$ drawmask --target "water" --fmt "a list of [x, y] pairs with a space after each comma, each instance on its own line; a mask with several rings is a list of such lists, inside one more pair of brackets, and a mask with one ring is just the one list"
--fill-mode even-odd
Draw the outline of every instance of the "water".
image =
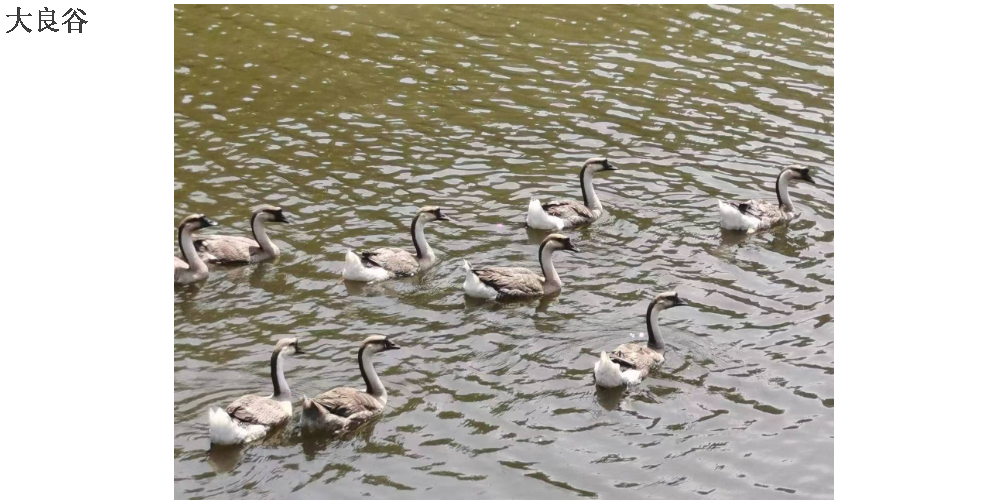
[[[295, 224], [269, 227], [283, 254], [275, 263], [212, 272], [208, 282], [175, 290], [174, 488], [176, 497], [415, 498], [832, 498], [834, 490], [833, 339], [833, 12], [831, 7], [588, 6], [422, 7], [412, 6], [180, 6], [175, 8], [175, 222], [197, 211], [221, 221], [221, 233], [248, 234], [249, 208], [262, 202], [284, 206]], [[298, 335], [307, 353], [287, 359], [287, 376], [298, 398], [341, 385], [363, 386], [354, 358], [358, 342], [371, 333], [390, 335], [404, 350], [379, 355], [376, 366], [391, 394], [384, 418], [341, 440], [303, 436], [294, 421], [274, 439], [240, 450], [208, 450], [207, 410], [247, 393], [269, 394], [269, 350], [284, 335]], [[565, 289], [557, 299], [500, 305], [465, 300], [461, 258], [477, 264], [534, 266], [539, 235], [521, 225], [529, 197], [579, 197], [577, 166], [592, 155], [607, 155], [621, 170], [598, 176], [597, 189], [608, 213], [592, 227], [572, 232], [583, 252], [556, 254]], [[624, 396], [596, 393], [590, 370], [599, 352], [643, 336], [645, 307], [655, 293], [674, 288], [692, 304], [661, 315], [670, 349], [665, 367]], [[419, 205], [441, 204], [457, 222], [430, 224], [427, 235], [442, 260], [422, 277], [361, 287], [339, 281], [345, 248], [378, 245], [410, 247], [409, 220]], [[792, 194], [803, 216], [789, 226], [747, 238], [721, 234], [713, 198], [774, 197], [772, 183], [780, 166], [796, 162], [811, 166], [818, 185], [794, 184]]]

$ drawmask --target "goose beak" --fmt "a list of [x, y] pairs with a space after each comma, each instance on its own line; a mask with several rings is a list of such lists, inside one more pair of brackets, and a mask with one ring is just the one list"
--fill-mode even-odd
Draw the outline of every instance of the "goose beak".
[[440, 214], [437, 218], [438, 220], [442, 220], [450, 222], [454, 221], [450, 217], [444, 214]]
[[573, 252], [577, 253], [581, 251], [579, 247], [578, 249], [578, 246], [572, 242], [567, 249]]
[[673, 307], [678, 306], [688, 306], [689, 304], [686, 299], [679, 298], [675, 298], [673, 301]]
[[807, 175], [802, 179], [810, 183], [815, 184], [815, 180], [810, 176], [812, 175]]
[[387, 340], [386, 343], [385, 349], [388, 350], [394, 350], [401, 349], [401, 347], [393, 342]]
[[606, 170], [617, 171], [618, 169], [618, 167], [617, 166], [610, 163], [607, 163], [606, 167], [605, 168]]
[[287, 216], [286, 214], [280, 213], [277, 217], [277, 221], [283, 223], [291, 223], [291, 222]]
[[218, 224], [219, 223], [211, 219], [205, 217], [201, 217], [200, 220], [201, 227], [206, 227], [217, 226]]
[[293, 345], [295, 355], [306, 353], [302, 351], [299, 346], [299, 343], [296, 341]]

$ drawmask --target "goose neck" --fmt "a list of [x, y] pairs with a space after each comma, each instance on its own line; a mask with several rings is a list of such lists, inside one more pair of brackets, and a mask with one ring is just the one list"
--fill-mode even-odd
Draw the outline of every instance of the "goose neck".
[[585, 206], [592, 210], [602, 211], [602, 205], [596, 194], [593, 183], [593, 179], [594, 171], [589, 170], [588, 167], [583, 167], [580, 173], [580, 178], [583, 200]]
[[784, 170], [778, 175], [776, 183], [776, 192], [779, 206], [790, 212], [794, 212], [794, 207], [788, 191], [788, 182], [794, 175], [791, 170]]
[[262, 251], [275, 256], [278, 254], [278, 248], [271, 240], [265, 230], [266, 212], [257, 212], [252, 216], [251, 224], [253, 236]]
[[206, 265], [196, 252], [192, 237], [193, 230], [183, 225], [178, 228], [178, 236], [179, 244], [183, 260], [189, 265], [189, 269], [195, 271], [207, 271], [208, 269]]
[[648, 335], [648, 347], [658, 351], [663, 351], [665, 346], [664, 342], [658, 322], [658, 315], [663, 309], [657, 305], [656, 301], [652, 301], [647, 309], [646, 320]]
[[551, 241], [541, 244], [539, 252], [539, 259], [542, 271], [545, 281], [544, 289], [547, 294], [557, 291], [561, 288], [562, 283], [553, 263], [552, 255], [555, 249]]
[[366, 346], [362, 346], [358, 353], [358, 362], [361, 373], [366, 385], [366, 392], [384, 402], [387, 398], [387, 392], [375, 371], [372, 359], [375, 352]]
[[274, 349], [271, 359], [271, 375], [273, 387], [273, 398], [279, 400], [290, 400], [291, 396], [291, 391], [285, 379], [283, 368], [283, 352], [285, 347]]
[[434, 253], [427, 241], [425, 236], [424, 229], [425, 221], [421, 219], [421, 213], [413, 218], [411, 226], [411, 233], [413, 242], [415, 247], [418, 260], [431, 261], [435, 259]]

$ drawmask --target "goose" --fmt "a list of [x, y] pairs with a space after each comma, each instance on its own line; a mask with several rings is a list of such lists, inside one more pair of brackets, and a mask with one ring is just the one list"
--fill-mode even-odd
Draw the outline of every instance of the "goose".
[[539, 259], [542, 275], [527, 268], [515, 267], [487, 267], [475, 269], [463, 258], [466, 277], [463, 287], [466, 294], [474, 298], [491, 299], [527, 298], [551, 295], [560, 291], [562, 284], [553, 264], [552, 255], [555, 250], [581, 251], [566, 235], [554, 233], [546, 237], [542, 242], [539, 249]]
[[209, 411], [209, 431], [211, 444], [222, 445], [235, 445], [260, 439], [266, 435], [271, 429], [287, 422], [292, 417], [291, 391], [285, 379], [283, 371], [283, 357], [285, 353], [301, 353], [297, 337], [281, 339], [276, 345], [271, 355], [271, 373], [273, 392], [272, 396], [245, 395], [234, 401], [224, 409], [211, 407]]
[[352, 429], [364, 423], [382, 412], [387, 402], [387, 393], [374, 368], [372, 361], [373, 354], [401, 348], [386, 337], [379, 335], [371, 335], [362, 342], [358, 351], [357, 361], [366, 387], [363, 391], [348, 387], [338, 387], [310, 399], [303, 395], [301, 425], [305, 430], [322, 430], [337, 433]]
[[363, 250], [358, 256], [351, 248], [347, 250], [343, 275], [346, 280], [369, 282], [385, 280], [389, 278], [414, 276], [419, 270], [429, 268], [437, 258], [425, 238], [424, 225], [428, 222], [437, 220], [452, 221], [438, 206], [425, 206], [418, 210], [412, 221], [411, 234], [416, 254], [400, 248], [378, 248], [370, 250]]
[[611, 388], [636, 384], [645, 378], [651, 370], [659, 368], [665, 361], [664, 354], [665, 346], [658, 323], [658, 314], [666, 308], [686, 305], [685, 300], [681, 299], [675, 291], [659, 293], [648, 307], [646, 314], [646, 322], [648, 333], [648, 341], [646, 346], [638, 343], [630, 343], [621, 345], [611, 353], [601, 352], [599, 361], [594, 365], [594, 374], [596, 385], [603, 388]]
[[290, 223], [282, 208], [269, 205], [261, 205], [253, 208], [251, 222], [252, 232], [254, 239], [241, 236], [213, 235], [205, 235], [197, 236], [194, 240], [195, 246], [202, 260], [214, 264], [250, 264], [275, 259], [279, 253], [279, 248], [270, 240], [265, 230], [265, 223], [270, 222]]
[[528, 226], [537, 229], [553, 231], [558, 231], [592, 223], [602, 215], [603, 208], [595, 192], [593, 185], [593, 174], [603, 171], [618, 170], [605, 157], [590, 158], [584, 163], [579, 175], [583, 199], [583, 203], [571, 200], [556, 200], [543, 204], [536, 198], [530, 199], [526, 222]]
[[779, 224], [788, 222], [799, 215], [789, 196], [788, 189], [788, 182], [794, 179], [815, 183], [808, 167], [792, 166], [783, 169], [779, 174], [776, 181], [776, 192], [778, 201], [777, 205], [765, 200], [751, 200], [744, 202], [718, 200], [722, 228], [730, 230], [742, 230], [750, 234], [773, 227]]
[[193, 243], [193, 232], [199, 229], [218, 225], [218, 223], [201, 215], [194, 214], [183, 219], [178, 227], [178, 239], [182, 258], [174, 257], [174, 284], [189, 284], [206, 279], [209, 275], [207, 266], [197, 253]]

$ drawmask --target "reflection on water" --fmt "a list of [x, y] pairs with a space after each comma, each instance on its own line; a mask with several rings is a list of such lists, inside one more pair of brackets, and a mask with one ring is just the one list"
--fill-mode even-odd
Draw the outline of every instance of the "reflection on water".
[[[248, 236], [248, 209], [262, 202], [283, 206], [295, 223], [269, 230], [282, 255], [273, 263], [214, 270], [206, 283], [175, 288], [175, 497], [308, 498], [728, 498], [833, 497], [833, 8], [774, 6], [177, 6], [175, 10], [175, 222], [196, 211], [220, 221], [220, 232]], [[382, 417], [345, 437], [306, 435], [298, 428], [299, 404], [289, 425], [259, 444], [238, 449], [209, 449], [206, 411], [247, 393], [269, 394], [269, 354], [278, 338], [298, 335], [306, 353], [287, 360], [285, 373], [297, 399], [340, 386], [363, 386], [355, 358], [360, 339], [372, 333], [389, 335], [404, 349], [376, 363], [390, 400]], [[591, 227], [567, 232], [583, 251], [554, 257], [565, 288], [554, 298], [504, 303], [470, 300], [463, 296], [463, 257], [475, 265], [538, 267], [537, 247], [547, 233], [523, 227], [529, 198], [580, 198], [577, 173], [583, 160], [601, 154], [621, 168], [594, 182], [607, 213]], [[410, 248], [409, 223], [418, 206], [442, 205], [456, 222], [425, 230], [441, 260], [418, 277], [368, 286], [340, 280], [346, 248], [381, 245]], [[645, 338], [644, 312], [654, 293], [675, 288], [691, 305], [662, 316], [667, 364], [636, 387], [616, 392], [595, 389], [591, 371], [600, 351]], [[720, 231], [715, 199], [774, 198], [773, 182], [781, 165], [809, 165], [818, 184], [792, 188], [801, 217], [790, 225], [751, 236]]]

